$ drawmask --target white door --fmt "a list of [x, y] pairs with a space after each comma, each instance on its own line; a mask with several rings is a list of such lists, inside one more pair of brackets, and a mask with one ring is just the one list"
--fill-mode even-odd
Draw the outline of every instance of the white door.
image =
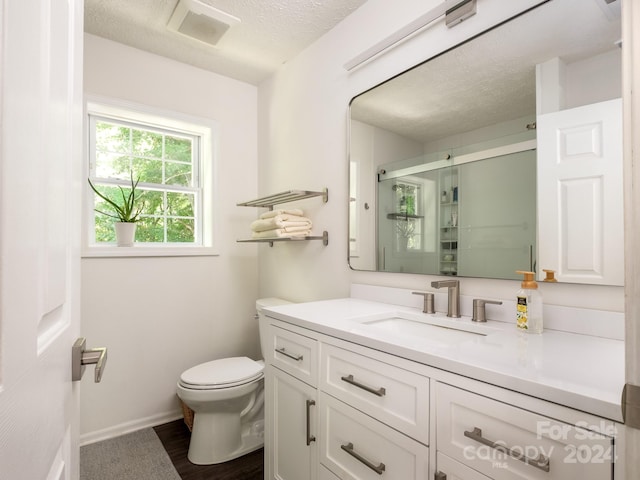
[[544, 278], [543, 269], [555, 270], [559, 281], [607, 285], [624, 285], [624, 241], [622, 175], [622, 101], [617, 99], [537, 116], [538, 162], [538, 212], [539, 278]]
[[78, 386], [71, 381], [71, 347], [79, 332], [79, 233], [80, 165], [82, 149], [82, 78], [83, 0], [0, 0], [0, 133], [0, 478], [10, 480], [78, 479], [79, 475], [78, 460]]

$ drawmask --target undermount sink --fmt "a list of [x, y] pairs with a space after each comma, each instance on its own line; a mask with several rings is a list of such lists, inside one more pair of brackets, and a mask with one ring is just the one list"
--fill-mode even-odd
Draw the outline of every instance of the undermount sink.
[[360, 324], [355, 329], [358, 333], [373, 337], [389, 338], [394, 337], [413, 344], [426, 344], [430, 346], [437, 346], [446, 347], [472, 340], [477, 340], [498, 330], [488, 326], [471, 323], [470, 318], [452, 319], [440, 314], [429, 315], [421, 314], [413, 314], [409, 312], [396, 312], [392, 314], [374, 315], [356, 320]]

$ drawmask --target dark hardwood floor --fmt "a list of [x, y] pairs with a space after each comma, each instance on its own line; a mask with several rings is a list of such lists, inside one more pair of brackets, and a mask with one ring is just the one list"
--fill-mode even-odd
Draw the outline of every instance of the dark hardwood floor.
[[187, 458], [190, 436], [190, 432], [182, 420], [178, 420], [154, 427], [155, 431], [172, 461], [177, 471], [183, 480], [264, 480], [263, 455], [263, 448], [242, 457], [222, 464], [204, 466], [192, 464]]

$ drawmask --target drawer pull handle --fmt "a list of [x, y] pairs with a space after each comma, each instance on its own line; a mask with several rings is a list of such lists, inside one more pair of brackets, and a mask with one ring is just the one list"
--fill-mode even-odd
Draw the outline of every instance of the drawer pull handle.
[[315, 442], [316, 440], [315, 436], [311, 435], [310, 432], [310, 407], [316, 404], [317, 403], [313, 400], [306, 400], [306, 445], [308, 446], [312, 443], [310, 442]]
[[506, 454], [513, 458], [546, 472], [550, 472], [550, 462], [549, 458], [542, 454], [539, 454], [537, 458], [533, 459], [518, 451], [515, 451], [503, 445], [499, 444], [487, 439], [482, 436], [482, 431], [479, 427], [474, 427], [473, 431], [464, 431], [464, 436], [489, 447]]
[[447, 480], [447, 474], [440, 471], [437, 471], [434, 476], [434, 480]]
[[287, 353], [284, 347], [283, 347], [279, 349], [277, 347], [275, 350], [276, 352], [281, 354], [296, 361], [302, 361], [304, 356]]
[[341, 449], [343, 450], [356, 459], [375, 472], [379, 475], [382, 475], [386, 468], [384, 463], [380, 462], [377, 466], [372, 463], [354, 451], [354, 445], [350, 442], [346, 445], [341, 445]]
[[387, 390], [383, 387], [376, 389], [373, 388], [358, 382], [354, 380], [354, 375], [349, 375], [347, 376], [341, 376], [341, 380], [364, 390], [380, 397], [385, 396]]

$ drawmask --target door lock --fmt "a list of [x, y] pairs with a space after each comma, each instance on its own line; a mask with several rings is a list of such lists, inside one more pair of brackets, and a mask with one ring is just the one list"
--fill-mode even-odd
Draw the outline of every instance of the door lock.
[[86, 347], [86, 338], [80, 337], [75, 342], [72, 348], [72, 381], [79, 381], [82, 377], [87, 364], [95, 364], [95, 374], [94, 379], [95, 383], [99, 383], [101, 380], [103, 372], [107, 359], [107, 347], [100, 347], [87, 350]]

